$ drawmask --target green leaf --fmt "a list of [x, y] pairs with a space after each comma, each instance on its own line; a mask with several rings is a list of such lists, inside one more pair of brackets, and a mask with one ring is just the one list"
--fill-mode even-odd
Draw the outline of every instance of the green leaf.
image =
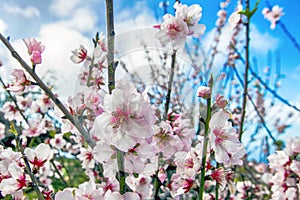
[[18, 133], [15, 127], [13, 122], [10, 122], [10, 127], [9, 132], [13, 133], [15, 136], [18, 136]]
[[53, 138], [55, 137], [56, 133], [56, 131], [54, 130], [50, 130], [49, 133], [50, 137]]
[[248, 18], [248, 20], [255, 14], [258, 9], [258, 6], [260, 2], [260, 0], [257, 0], [253, 9], [250, 11], [250, 9], [246, 8], [248, 9], [240, 11], [237, 13], [244, 15]]

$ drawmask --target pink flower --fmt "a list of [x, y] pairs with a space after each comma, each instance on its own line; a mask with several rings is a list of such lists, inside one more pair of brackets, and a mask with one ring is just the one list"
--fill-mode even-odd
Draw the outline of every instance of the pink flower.
[[198, 37], [204, 33], [205, 29], [205, 25], [197, 23], [200, 21], [202, 14], [202, 9], [199, 4], [194, 4], [190, 6], [176, 2], [174, 5], [174, 7], [176, 10], [175, 16], [178, 18], [182, 19], [187, 25], [188, 27], [188, 35], [194, 35]]
[[52, 147], [54, 147], [58, 149], [62, 149], [66, 144], [66, 140], [63, 138], [63, 134], [55, 134], [54, 138], [50, 139], [50, 143]]
[[209, 87], [204, 86], [200, 86], [197, 90], [197, 96], [202, 98], [207, 99], [211, 97], [211, 88]]
[[45, 48], [45, 46], [40, 43], [42, 42], [37, 42], [35, 39], [31, 38], [25, 38], [23, 40], [26, 45], [28, 50], [28, 54], [31, 55], [31, 60], [34, 65], [36, 64], [40, 64], [42, 61], [41, 55], [43, 52]]
[[73, 190], [75, 189], [70, 188], [66, 188], [62, 191], [57, 192], [55, 196], [55, 200], [63, 200], [61, 199], [68, 200], [75, 200], [73, 193]]
[[10, 178], [4, 179], [1, 181], [0, 186], [0, 190], [2, 195], [5, 196], [21, 189], [25, 187], [27, 187], [29, 180], [29, 176], [27, 175], [25, 175], [24, 170], [14, 162], [10, 164], [9, 163], [8, 169], [9, 175], [10, 173]]
[[215, 153], [215, 157], [217, 162], [222, 163], [226, 165], [242, 165], [243, 161], [240, 159], [244, 156], [246, 152], [243, 146], [239, 141], [236, 136], [236, 129], [232, 127], [231, 121], [229, 123], [230, 115], [226, 112], [221, 110], [212, 115], [209, 125], [210, 128], [209, 139], [211, 146]]
[[226, 175], [224, 170], [221, 166], [220, 168], [216, 169], [212, 172], [211, 177], [213, 179], [217, 182], [217, 184], [221, 186], [221, 190], [225, 190], [224, 189], [226, 185]]
[[225, 97], [219, 94], [216, 96], [216, 105], [220, 108], [225, 108], [227, 106], [228, 102], [226, 99], [223, 98]]
[[19, 69], [14, 69], [14, 70], [11, 74], [13, 79], [13, 83], [10, 85], [9, 85], [7, 89], [12, 91], [15, 92], [21, 92], [25, 90], [25, 86], [27, 85], [31, 85], [31, 81], [27, 80], [27, 79], [23, 70]]
[[29, 125], [28, 123], [29, 127], [28, 128], [23, 130], [22, 133], [24, 136], [31, 137], [36, 137], [44, 133], [46, 133], [45, 126], [45, 121], [40, 117], [36, 118], [38, 119], [29, 119]]
[[3, 106], [1, 110], [4, 114], [5, 118], [6, 119], [10, 121], [14, 120], [21, 121], [23, 120], [22, 116], [19, 111], [16, 107], [13, 102], [6, 101]]
[[132, 192], [128, 192], [122, 195], [118, 192], [111, 192], [109, 189], [109, 192], [108, 190], [104, 196], [104, 199], [107, 200], [139, 200], [141, 199], [137, 193]]
[[81, 162], [83, 168], [86, 169], [90, 168], [90, 169], [94, 168], [95, 162], [94, 157], [93, 159], [92, 149], [88, 149], [81, 147], [80, 149], [80, 153], [77, 157]]
[[82, 44], [81, 46], [80, 44], [80, 48], [76, 49], [73, 51], [72, 52], [73, 55], [70, 57], [71, 61], [75, 63], [76, 64], [80, 63], [86, 59], [87, 57], [87, 51]]
[[281, 16], [285, 15], [284, 14], [282, 10], [284, 9], [282, 8], [277, 5], [276, 5], [274, 6], [273, 7], [271, 11], [269, 8], [264, 8], [262, 12], [262, 15], [263, 13], [265, 19], [269, 20], [271, 23], [270, 27], [271, 29], [275, 29], [277, 21], [279, 21]]
[[171, 41], [173, 49], [177, 49], [181, 48], [184, 44], [186, 40], [186, 36], [191, 35], [199, 36], [203, 34], [205, 30], [205, 26], [203, 25], [197, 24], [200, 19], [202, 15], [202, 8], [198, 5], [187, 6], [176, 2], [173, 7], [176, 9], [175, 17], [169, 14], [163, 16], [164, 21], [161, 25], [153, 26], [161, 30], [155, 35], [160, 41], [162, 45], [165, 45]]
[[185, 178], [183, 177], [179, 174], [173, 174], [171, 178], [171, 181], [168, 186], [170, 188], [171, 192], [170, 192], [172, 197], [174, 198], [178, 196], [188, 192], [193, 186], [194, 182], [191, 178]]
[[300, 138], [298, 135], [297, 137], [291, 138], [290, 137], [287, 141], [287, 145], [286, 143], [287, 150], [290, 154], [294, 153], [298, 153], [299, 155], [300, 151]]
[[148, 101], [142, 94], [138, 93], [133, 84], [134, 83], [123, 81], [119, 81], [111, 94], [106, 94], [104, 98], [104, 107], [103, 105], [104, 112], [96, 118], [95, 123], [93, 130], [94, 134], [97, 138], [102, 139], [109, 144], [113, 145], [119, 149], [125, 152], [132, 148], [141, 140], [151, 137], [153, 133], [152, 126], [154, 124], [156, 117], [153, 109]]
[[151, 183], [152, 179], [148, 176], [149, 177], [142, 176], [144, 175], [140, 175], [136, 178], [132, 176], [130, 176], [126, 177], [126, 181], [127, 185], [131, 188], [133, 192], [138, 193], [142, 200], [143, 199], [151, 199], [153, 188]]
[[103, 192], [102, 188], [96, 188], [96, 184], [94, 182], [90, 181], [89, 182], [85, 182], [79, 185], [78, 189], [75, 189], [75, 199], [78, 200], [84, 200], [89, 199], [93, 200], [99, 199], [99, 200], [103, 199], [104, 200], [103, 196]]
[[160, 26], [160, 30], [156, 35], [156, 36], [160, 41], [162, 45], [166, 45], [167, 43], [171, 42], [174, 49], [178, 49], [181, 48], [184, 44], [186, 40], [186, 36], [187, 36], [189, 30], [187, 25], [183, 20], [179, 18], [175, 18], [175, 17], [169, 14], [167, 14], [163, 16], [164, 21]]
[[27, 157], [29, 162], [37, 169], [38, 169], [44, 166], [44, 165], [51, 157], [51, 150], [49, 146], [43, 143], [42, 143], [38, 145], [34, 150], [30, 148], [26, 148], [24, 152]]
[[177, 174], [181, 174], [181, 176], [188, 177], [192, 179], [195, 179], [196, 175], [199, 174], [201, 168], [202, 158], [202, 151], [203, 145], [202, 143], [198, 143], [196, 146], [191, 149], [188, 153], [184, 152], [177, 152], [175, 155], [175, 160], [174, 158], [175, 163], [177, 166], [176, 172]]
[[0, 124], [0, 140], [4, 139], [5, 137], [5, 125], [1, 123]]

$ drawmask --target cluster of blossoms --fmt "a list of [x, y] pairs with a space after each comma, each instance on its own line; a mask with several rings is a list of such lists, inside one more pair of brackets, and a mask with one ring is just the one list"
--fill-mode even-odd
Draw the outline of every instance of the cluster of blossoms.
[[188, 35], [193, 35], [198, 37], [204, 33], [205, 29], [204, 25], [198, 23], [201, 18], [202, 14], [202, 9], [199, 5], [195, 4], [191, 6], [187, 6], [187, 5], [176, 2], [173, 7], [176, 9], [175, 16], [166, 13], [163, 17], [164, 22], [160, 25], [154, 26], [160, 29], [156, 36], [160, 41], [162, 45], [166, 45], [167, 43], [171, 42], [173, 49], [177, 49], [181, 48], [184, 44]]
[[[198, 88], [196, 96], [207, 101], [207, 115], [205, 120], [201, 118], [206, 129], [197, 135], [190, 120], [174, 112], [166, 112], [163, 121], [158, 111], [160, 109], [151, 104], [147, 91], [140, 93], [132, 82], [121, 80], [117, 81], [113, 90], [109, 93], [103, 89], [104, 81], [103, 73], [107, 65], [106, 60], [107, 53], [106, 40], [102, 32], [94, 41], [94, 49], [91, 56], [83, 45], [73, 51], [70, 60], [77, 64], [84, 63], [78, 78], [82, 90], [67, 99], [65, 107], [74, 119], [81, 123], [95, 143], [89, 146], [80, 132], [54, 104], [46, 94], [36, 89], [34, 83], [27, 79], [23, 70], [13, 70], [13, 83], [7, 86], [8, 90], [16, 93], [15, 101], [7, 101], [1, 109], [6, 120], [13, 121], [11, 131], [14, 135], [9, 148], [0, 147], [0, 191], [2, 196], [11, 195], [14, 200], [23, 199], [28, 188], [40, 191], [46, 200], [55, 199], [81, 200], [94, 199], [112, 200], [119, 199], [123, 200], [156, 199], [193, 199], [203, 187], [205, 199], [216, 199], [219, 191], [219, 198], [246, 199], [249, 190], [257, 194], [254, 199], [270, 194], [266, 187], [258, 186], [249, 180], [238, 180], [234, 173], [237, 167], [244, 164], [245, 149], [238, 137], [237, 130], [232, 123], [235, 119], [227, 108], [228, 102], [225, 97], [219, 94], [212, 98], [212, 77], [208, 84], [210, 87], [202, 86]], [[299, 181], [300, 167], [299, 156], [300, 137], [288, 141], [286, 149], [269, 156], [270, 167], [268, 171], [266, 167], [262, 169], [257, 166], [257, 171], [264, 172], [263, 182], [270, 185], [272, 199], [298, 199], [300, 187]], [[202, 14], [202, 8], [198, 5], [187, 6], [176, 2], [174, 6], [176, 10], [175, 16], [166, 14], [156, 36], [164, 46], [170, 41], [175, 50], [181, 48], [189, 35], [201, 36], [206, 28], [198, 23]], [[41, 55], [45, 47], [34, 39], [24, 39], [33, 67], [42, 62]], [[75, 180], [68, 173], [68, 166], [64, 165], [63, 157], [71, 162], [79, 159], [84, 177], [80, 184], [68, 185], [68, 180]], [[239, 12], [242, 8], [240, 4], [229, 20], [234, 27], [233, 46], [237, 43], [236, 39], [242, 21]], [[217, 25], [222, 27], [226, 20], [226, 13], [224, 9], [229, 3], [222, 3]], [[52, 181], [59, 179], [65, 184], [64, 188], [57, 188]], [[0, 139], [2, 139], [5, 127], [0, 125]], [[125, 191], [121, 192], [121, 186], [125, 186]]]
[[[13, 151], [11, 148], [4, 149], [1, 145], [0, 154], [0, 166], [1, 170], [0, 175], [1, 179], [0, 180], [0, 187], [1, 195], [6, 196], [7, 194], [11, 194], [17, 199], [22, 199], [23, 194], [22, 190], [29, 186], [32, 181], [29, 176], [29, 175], [24, 172], [30, 167], [38, 175], [41, 182], [43, 178], [46, 178], [44, 173], [40, 173], [44, 167], [50, 168], [50, 164], [49, 160], [52, 158], [52, 153], [50, 147], [46, 144], [43, 143], [38, 145], [35, 149], [25, 148], [24, 153], [28, 160], [29, 166], [27, 164], [22, 158], [22, 153]], [[50, 189], [48, 187], [45, 191]]]
[[272, 199], [289, 199], [287, 200], [299, 199], [300, 195], [299, 193], [300, 189], [300, 148], [300, 137], [296, 137], [287, 141], [285, 149], [276, 151], [276, 153], [269, 156], [268, 158], [269, 162], [269, 166], [273, 173], [269, 173], [264, 176], [268, 176], [271, 187], [272, 195]]
[[284, 14], [282, 10], [284, 9], [278, 6], [279, 5], [275, 5], [275, 7], [274, 5], [271, 11], [269, 8], [264, 8], [262, 12], [262, 15], [263, 13], [265, 19], [269, 20], [271, 23], [270, 27], [271, 29], [275, 29], [277, 23]]

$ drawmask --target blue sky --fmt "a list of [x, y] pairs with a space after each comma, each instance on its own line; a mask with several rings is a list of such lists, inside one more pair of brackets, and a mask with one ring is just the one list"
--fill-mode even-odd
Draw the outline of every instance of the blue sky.
[[[74, 84], [74, 78], [80, 69], [69, 60], [71, 50], [75, 49], [81, 44], [91, 48], [91, 39], [97, 31], [101, 32], [105, 32], [105, 0], [45, 0], [41, 1], [33, 0], [1, 0], [0, 13], [0, 31], [6, 35], [11, 37], [11, 41], [18, 51], [22, 52], [21, 55], [28, 58], [25, 47], [21, 39], [28, 37], [35, 37], [42, 41], [46, 48], [43, 54], [44, 62], [42, 66], [37, 68], [38, 72], [44, 73], [49, 70], [53, 70], [57, 72], [57, 79], [60, 84], [59, 94], [65, 93], [70, 90], [70, 85]], [[300, 53], [296, 49], [279, 26], [274, 30], [269, 29], [270, 23], [264, 19], [261, 13], [266, 4], [265, 0], [261, 0], [258, 10], [252, 20], [253, 25], [251, 28], [252, 32], [251, 41], [252, 44], [251, 57], [257, 57], [260, 74], [267, 63], [267, 52], [272, 51], [272, 71], [274, 74], [276, 55], [278, 51], [280, 53], [281, 65], [281, 73], [285, 75], [279, 93], [293, 103], [299, 106], [300, 96]], [[161, 22], [161, 18], [163, 14], [163, 10], [158, 7], [160, 0], [114, 0], [115, 14], [115, 22], [116, 34], [140, 28], [150, 27]], [[300, 44], [300, 29], [299, 22], [300, 0], [271, 0], [269, 1], [273, 5], [277, 4], [284, 8], [285, 15], [281, 18], [283, 23]], [[201, 23], [206, 25], [207, 29], [203, 39], [203, 45], [208, 44], [214, 28], [220, 1], [214, 0], [181, 0], [182, 3], [190, 5], [194, 3], [200, 4], [203, 9]], [[13, 66], [17, 65], [10, 57], [5, 49], [0, 44], [0, 59], [5, 64], [5, 68], [0, 69], [1, 75], [7, 77]], [[230, 13], [236, 5], [236, 1], [232, 1], [227, 11]], [[299, 129], [300, 120], [297, 120], [298, 125], [290, 132], [295, 133]], [[174, 1], [170, 0], [169, 12], [173, 12], [172, 6]], [[252, 7], [256, 1], [251, 0]], [[274, 114], [277, 114], [275, 109]]]

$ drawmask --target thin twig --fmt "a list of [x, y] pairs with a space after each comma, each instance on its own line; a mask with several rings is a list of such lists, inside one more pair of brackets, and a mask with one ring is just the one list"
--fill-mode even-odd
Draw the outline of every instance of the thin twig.
[[53, 159], [51, 159], [50, 162], [52, 166], [53, 166], [55, 171], [59, 176], [61, 180], [65, 185], [67, 187], [69, 187], [68, 183], [64, 180], [64, 178], [55, 164]]
[[[198, 196], [200, 200], [202, 200], [203, 199], [204, 191], [205, 180], [206, 164], [208, 143], [209, 137], [208, 139], [209, 128], [209, 124], [211, 117], [211, 98], [208, 98], [207, 101], [207, 106], [205, 126], [205, 129], [203, 143], [202, 160], [201, 174], [200, 179], [200, 186]], [[210, 87], [212, 90], [212, 85]]]
[[172, 59], [171, 67], [171, 71], [168, 83], [168, 88], [166, 98], [164, 114], [163, 119], [166, 120], [167, 118], [170, 102], [172, 89], [174, 73], [175, 69], [176, 55], [176, 50], [173, 50]]
[[[277, 93], [277, 92], [269, 87], [267, 83], [260, 78], [254, 71], [251, 67], [252, 66], [249, 66], [249, 70], [252, 76], [253, 76], [264, 86], [266, 90], [270, 92], [273, 96], [283, 103], [299, 112], [300, 112], [300, 108], [296, 107], [298, 106], [293, 105], [287, 100], [278, 94]], [[240, 61], [244, 64], [245, 64], [245, 60], [237, 50], [236, 48], [235, 50], [238, 55]]]
[[[244, 82], [244, 86], [243, 97], [241, 118], [239, 126], [239, 133], [238, 137], [241, 142], [241, 140], [243, 132], [243, 128], [246, 112], [247, 97], [248, 91], [248, 77], [249, 67], [250, 41], [250, 16], [248, 16], [247, 19], [247, 21], [245, 25], [246, 26], [246, 30], [245, 35], [246, 33], [245, 59], [245, 65]], [[246, 0], [246, 9], [250, 10], [250, 4], [249, 0]]]
[[[265, 121], [263, 117], [259, 111], [252, 98], [251, 95], [247, 94], [247, 96], [255, 110], [262, 124], [262, 125], [265, 129], [272, 140], [273, 140], [274, 144], [276, 143], [276, 140], [272, 134], [272, 133], [268, 127], [267, 126]], [[233, 68], [236, 75], [239, 81], [242, 86], [243, 87], [244, 87], [243, 82], [236, 68]]]

